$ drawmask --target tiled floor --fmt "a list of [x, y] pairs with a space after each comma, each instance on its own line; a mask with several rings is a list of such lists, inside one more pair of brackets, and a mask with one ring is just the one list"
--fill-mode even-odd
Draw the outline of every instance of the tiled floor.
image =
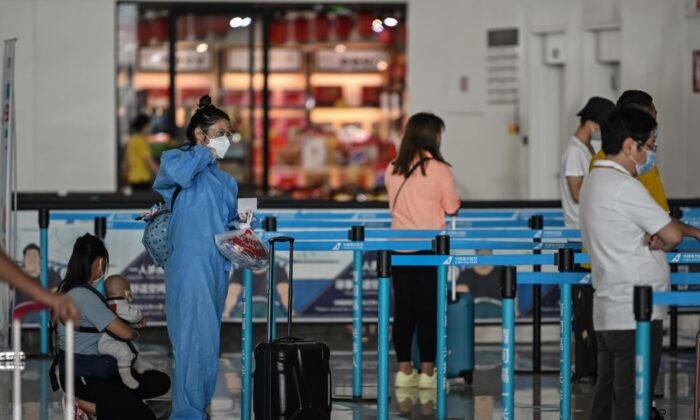
[[[451, 391], [448, 397], [448, 418], [473, 419], [500, 419], [500, 349], [495, 346], [478, 346], [476, 354], [476, 370], [473, 386], [467, 386], [459, 379], [451, 380]], [[663, 390], [665, 397], [657, 401], [657, 406], [667, 410], [667, 419], [692, 419], [692, 412], [694, 389], [694, 356], [688, 352], [677, 357], [664, 356], [661, 375], [657, 390]], [[559, 394], [558, 389], [558, 375], [532, 375], [518, 374], [516, 378], [516, 419], [558, 419]], [[61, 419], [61, 409], [59, 395], [50, 391], [46, 376], [40, 373], [49, 367], [46, 361], [30, 360], [23, 374], [24, 419]], [[219, 379], [215, 396], [210, 409], [212, 419], [240, 419], [240, 354], [226, 354], [221, 359]], [[398, 395], [392, 391], [391, 419], [434, 419], [433, 395], [429, 392], [407, 391]], [[333, 380], [336, 395], [347, 394], [352, 384], [351, 356], [349, 352], [334, 351], [332, 358]], [[376, 419], [376, 404], [370, 403], [357, 404], [337, 401], [333, 407], [333, 419]], [[574, 385], [573, 390], [573, 419], [586, 419], [592, 396], [592, 388], [588, 385]], [[11, 406], [11, 372], [1, 371], [0, 376], [0, 418], [10, 418]], [[366, 363], [364, 370], [365, 396], [376, 394], [376, 354], [368, 352], [365, 357]], [[168, 370], [171, 365], [164, 350], [152, 349], [145, 356], [158, 367]], [[543, 367], [551, 369], [558, 365], [557, 347], [547, 347], [544, 351]], [[518, 351], [517, 368], [528, 369], [531, 363], [529, 352]], [[167, 411], [167, 402], [160, 401], [153, 404], [160, 412]]]

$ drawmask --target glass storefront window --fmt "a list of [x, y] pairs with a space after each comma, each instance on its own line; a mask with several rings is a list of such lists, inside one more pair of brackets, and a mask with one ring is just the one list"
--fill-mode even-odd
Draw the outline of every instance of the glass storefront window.
[[[405, 109], [406, 32], [405, 6], [396, 4], [339, 6], [287, 5], [281, 8], [255, 4], [228, 6], [185, 3], [167, 6], [120, 3], [118, 7], [119, 23], [117, 84], [120, 157], [126, 157], [125, 149], [130, 139], [130, 121], [139, 114], [147, 114], [152, 119], [148, 139], [155, 160], [163, 150], [181, 145], [186, 125], [202, 95], [209, 94], [217, 105], [228, 113], [240, 138], [221, 163], [222, 168], [236, 177], [242, 189], [272, 195], [286, 195], [297, 198], [348, 199], [370, 199], [383, 194], [383, 170], [394, 157]], [[129, 167], [127, 157], [122, 182], [126, 187]], [[175, 50], [176, 64], [168, 62], [171, 49]]]

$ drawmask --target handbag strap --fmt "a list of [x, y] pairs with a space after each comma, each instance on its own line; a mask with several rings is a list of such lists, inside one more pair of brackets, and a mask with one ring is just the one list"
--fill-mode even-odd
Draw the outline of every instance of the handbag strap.
[[405, 177], [402, 183], [397, 191], [396, 195], [394, 198], [392, 206], [395, 210], [396, 206], [397, 200], [400, 194], [408, 179], [415, 171], [415, 170], [425, 162], [432, 159], [432, 158], [427, 157], [425, 158], [421, 158], [417, 163], [413, 165], [405, 176]]
[[177, 198], [182, 190], [182, 187], [178, 184], [174, 192], [170, 207], [171, 211], [174, 209], [174, 206]]

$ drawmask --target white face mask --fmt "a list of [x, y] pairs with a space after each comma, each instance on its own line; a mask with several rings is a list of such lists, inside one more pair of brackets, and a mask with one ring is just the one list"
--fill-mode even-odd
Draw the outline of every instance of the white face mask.
[[222, 160], [225, 156], [227, 151], [230, 146], [230, 142], [227, 136], [224, 135], [210, 140], [209, 144], [207, 146], [214, 149], [218, 158]]

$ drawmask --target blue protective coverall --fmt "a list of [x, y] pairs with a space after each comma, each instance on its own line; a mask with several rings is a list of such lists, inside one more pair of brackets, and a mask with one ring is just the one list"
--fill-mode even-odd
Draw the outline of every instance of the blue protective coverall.
[[162, 195], [169, 207], [177, 184], [182, 187], [172, 213], [168, 236], [172, 252], [165, 266], [167, 328], [174, 351], [173, 410], [170, 420], [207, 419], [205, 410], [215, 391], [219, 358], [221, 321], [228, 289], [231, 263], [221, 255], [215, 244], [214, 236], [228, 230], [226, 226], [236, 218], [238, 187], [233, 177], [219, 169], [209, 149], [200, 145], [191, 148], [177, 149], [162, 153], [160, 170], [152, 188]]

